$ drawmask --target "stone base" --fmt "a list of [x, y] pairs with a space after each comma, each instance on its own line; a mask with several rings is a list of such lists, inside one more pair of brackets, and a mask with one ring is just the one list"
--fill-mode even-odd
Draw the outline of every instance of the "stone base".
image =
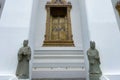
[[65, 40], [66, 41], [62, 40], [64, 41], [59, 40], [61, 41], [57, 40], [59, 41], [55, 41], [51, 40], [53, 41], [44, 41], [43, 47], [50, 47], [48, 46], [55, 47], [53, 46], [57, 47], [58, 46], [59, 47], [61, 46], [66, 47], [64, 46], [69, 47], [74, 47], [74, 42], [73, 41]]
[[16, 76], [18, 80], [28, 80], [30, 78], [28, 76], [24, 76], [20, 75], [22, 76]]
[[90, 77], [90, 80], [102, 80], [98, 77]]
[[101, 74], [90, 74], [89, 76], [89, 80], [101, 80]]

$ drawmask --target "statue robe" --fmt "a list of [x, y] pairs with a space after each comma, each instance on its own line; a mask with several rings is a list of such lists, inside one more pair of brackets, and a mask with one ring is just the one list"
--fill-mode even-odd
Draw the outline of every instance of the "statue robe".
[[100, 63], [101, 65], [100, 61], [99, 54], [97, 50], [98, 49], [92, 49], [94, 50], [90, 49], [87, 51], [87, 52], [89, 63], [89, 73], [92, 74], [100, 74], [101, 76], [102, 73], [100, 67]]
[[20, 48], [19, 52], [18, 53], [18, 64], [16, 74], [19, 78], [29, 78], [29, 61], [31, 58], [31, 51], [30, 47], [26, 46], [28, 47], [24, 47]]

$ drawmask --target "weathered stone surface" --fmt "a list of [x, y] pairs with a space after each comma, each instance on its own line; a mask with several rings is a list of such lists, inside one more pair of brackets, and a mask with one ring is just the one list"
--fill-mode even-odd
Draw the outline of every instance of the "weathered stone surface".
[[95, 47], [95, 42], [93, 41], [90, 42], [90, 47], [88, 51], [87, 50], [87, 54], [89, 62], [89, 79], [92, 80], [101, 80], [99, 78], [101, 77], [102, 73], [100, 67], [100, 63], [101, 65], [100, 60], [99, 53], [97, 49]]
[[18, 64], [16, 72], [16, 76], [21, 79], [25, 79], [29, 78], [29, 61], [31, 58], [31, 50], [29, 46], [28, 45], [28, 40], [24, 40], [23, 45], [23, 47], [21, 47], [18, 53]]

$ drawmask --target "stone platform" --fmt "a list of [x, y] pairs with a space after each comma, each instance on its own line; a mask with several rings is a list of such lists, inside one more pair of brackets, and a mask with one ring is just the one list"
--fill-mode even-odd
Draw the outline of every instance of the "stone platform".
[[60, 50], [60, 48], [56, 49], [52, 49], [40, 50], [34, 50], [34, 55], [32, 67], [32, 78], [35, 79], [59, 79], [63, 78], [67, 79], [74, 78], [84, 78], [86, 77], [86, 73], [84, 56], [83, 50], [75, 49], [77, 48], [72, 49]]

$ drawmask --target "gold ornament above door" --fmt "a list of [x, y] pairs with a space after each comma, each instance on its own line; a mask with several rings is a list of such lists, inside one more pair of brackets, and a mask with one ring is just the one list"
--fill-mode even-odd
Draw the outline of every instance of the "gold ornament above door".
[[46, 7], [47, 13], [46, 28], [45, 38], [43, 46], [47, 46], [45, 47], [52, 46], [64, 46], [62, 47], [66, 46], [70, 47], [74, 46], [74, 42], [72, 38], [73, 38], [72, 32], [71, 23], [70, 13], [72, 6], [70, 2], [66, 2], [66, 0], [51, 0], [51, 2], [47, 2]]

